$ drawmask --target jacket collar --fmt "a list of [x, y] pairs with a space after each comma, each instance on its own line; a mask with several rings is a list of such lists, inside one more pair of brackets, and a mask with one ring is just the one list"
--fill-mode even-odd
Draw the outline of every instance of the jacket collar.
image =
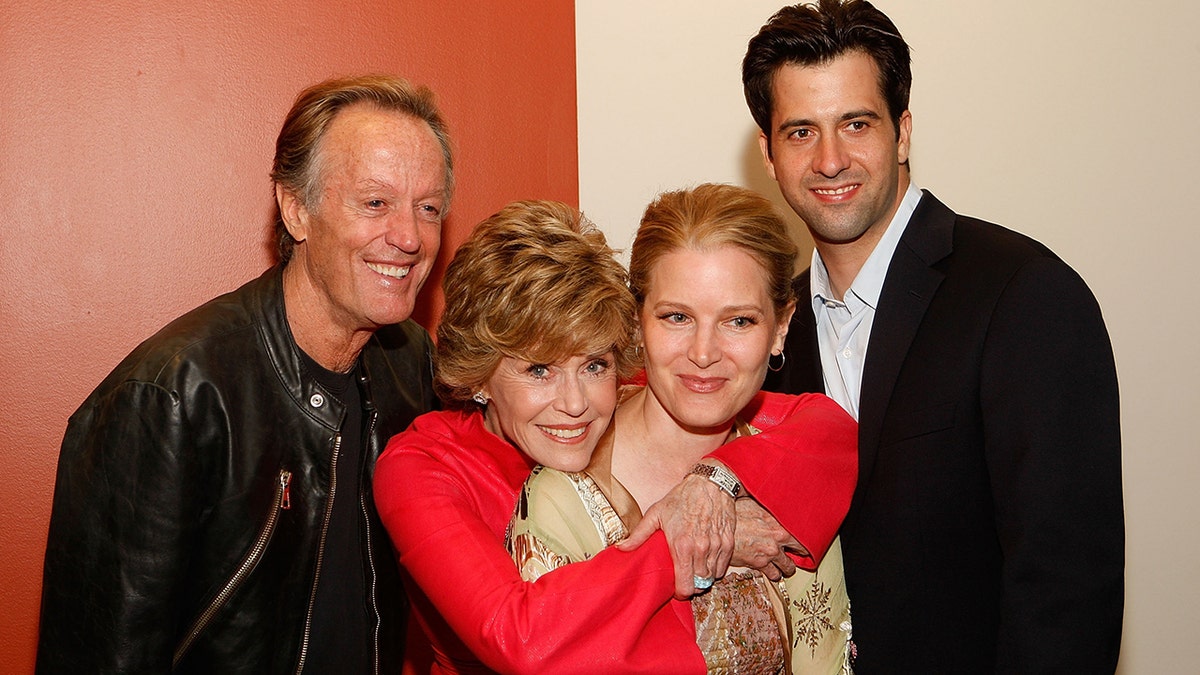
[[878, 311], [875, 318], [864, 367], [860, 400], [859, 431], [860, 449], [859, 485], [866, 484], [871, 472], [886, 410], [902, 366], [927, 309], [945, 275], [934, 266], [952, 252], [955, 214], [928, 191], [925, 191], [893, 256], [881, 292]]
[[257, 324], [266, 352], [283, 387], [297, 407], [315, 421], [335, 432], [339, 430], [345, 413], [344, 406], [315, 381], [301, 362], [300, 351], [288, 324], [283, 289], [283, 265], [277, 265], [263, 274], [257, 281], [251, 310], [258, 318]]

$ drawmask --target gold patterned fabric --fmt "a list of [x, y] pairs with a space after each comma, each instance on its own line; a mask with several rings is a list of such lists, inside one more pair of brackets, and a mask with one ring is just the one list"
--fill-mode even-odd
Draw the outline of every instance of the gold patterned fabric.
[[[839, 536], [833, 542], [816, 571], [798, 570], [791, 576], [774, 585], [780, 589], [786, 609], [789, 640], [790, 672], [796, 675], [852, 675], [852, 628], [850, 602], [846, 589], [841, 545]], [[760, 430], [739, 420], [735, 424], [736, 436], [758, 434]]]
[[788, 607], [792, 673], [808, 675], [847, 675], [852, 673], [851, 664], [852, 635], [850, 601], [846, 592], [840, 538], [836, 538], [815, 573], [800, 569], [792, 576], [776, 585], [784, 588], [784, 596]]
[[593, 479], [584, 473], [564, 473], [538, 465], [524, 485], [518, 501], [517, 511], [510, 523], [506, 535], [506, 544], [524, 579], [533, 581], [549, 571], [575, 561], [585, 560], [601, 550], [624, 539], [629, 531]]
[[769, 675], [783, 673], [787, 660], [785, 626], [785, 612], [778, 591], [768, 579], [760, 573], [747, 570], [731, 572], [716, 582], [710, 590], [691, 599], [697, 634], [697, 642], [704, 655], [709, 673], [723, 675], [758, 673]]

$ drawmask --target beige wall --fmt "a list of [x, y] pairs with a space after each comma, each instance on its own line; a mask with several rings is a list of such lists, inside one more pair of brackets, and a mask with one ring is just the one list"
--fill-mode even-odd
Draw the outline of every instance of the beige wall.
[[[1198, 314], [1193, 292], [1200, 277], [1191, 261], [1200, 250], [1200, 220], [1190, 202], [1200, 150], [1200, 106], [1199, 4], [1183, 0], [1140, 3], [1072, 0], [1000, 2], [988, 0], [878, 0], [877, 5], [894, 19], [914, 50], [914, 179], [958, 211], [992, 220], [1040, 239], [1072, 264], [1086, 278], [1102, 304], [1113, 340], [1122, 388], [1128, 554], [1126, 616], [1121, 673], [1192, 673], [1200, 655], [1193, 628], [1200, 624], [1199, 563], [1200, 472]], [[618, 246], [628, 246], [642, 208], [657, 191], [707, 181], [733, 182], [757, 188], [783, 204], [757, 158], [755, 131], [741, 96], [739, 68], [746, 41], [780, 4], [780, 0], [577, 0], [580, 204]]]

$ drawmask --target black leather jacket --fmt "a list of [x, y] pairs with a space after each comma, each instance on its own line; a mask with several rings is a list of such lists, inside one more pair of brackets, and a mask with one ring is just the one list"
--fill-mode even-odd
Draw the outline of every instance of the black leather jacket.
[[405, 606], [390, 543], [375, 511], [369, 484], [375, 460], [388, 439], [433, 406], [431, 344], [428, 334], [412, 321], [378, 331], [361, 353], [361, 386], [368, 428], [361, 494], [340, 494], [331, 480], [331, 464], [340, 447], [344, 410], [305, 373], [285, 316], [280, 267], [179, 318], [134, 350], [96, 389], [70, 419], [60, 456], [46, 556], [37, 670], [41, 673], [289, 673], [302, 671], [310, 641], [312, 598], [321, 578], [322, 547], [333, 499], [357, 499], [369, 570], [365, 570], [376, 672], [399, 672], [403, 648]]

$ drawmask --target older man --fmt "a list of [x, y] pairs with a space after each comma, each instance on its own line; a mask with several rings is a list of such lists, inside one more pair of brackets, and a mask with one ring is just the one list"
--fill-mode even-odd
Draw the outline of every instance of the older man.
[[134, 350], [70, 418], [60, 457], [46, 557], [38, 662], [38, 672], [193, 672], [197, 673], [398, 672], [403, 648], [403, 617], [396, 564], [370, 497], [373, 465], [385, 441], [432, 405], [431, 342], [423, 329], [407, 319], [439, 249], [441, 224], [452, 190], [452, 163], [446, 128], [429, 91], [396, 78], [372, 77], [327, 81], [300, 93], [278, 137], [273, 175], [280, 216], [277, 226], [282, 262], [257, 279], [178, 318]]
[[803, 218], [816, 244], [811, 267], [794, 282], [801, 301], [787, 335], [786, 363], [767, 383], [788, 392], [825, 391], [859, 420], [859, 479], [841, 535], [858, 657], [856, 673], [1112, 673], [1121, 638], [1124, 545], [1118, 393], [1112, 350], [1099, 307], [1083, 280], [1044, 245], [1010, 230], [957, 214], [910, 180], [909, 155], [913, 119], [908, 107], [911, 78], [909, 48], [889, 18], [864, 0], [823, 0], [781, 9], [749, 43], [742, 78], [768, 170], [791, 207]]

